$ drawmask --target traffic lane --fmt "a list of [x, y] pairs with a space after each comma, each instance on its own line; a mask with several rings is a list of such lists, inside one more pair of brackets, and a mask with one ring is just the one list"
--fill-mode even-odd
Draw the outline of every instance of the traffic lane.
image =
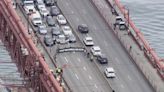
[[[95, 25], [94, 24], [100, 22], [98, 21], [93, 21], [98, 19], [96, 18], [94, 18], [94, 20], [89, 20], [91, 19], [92, 19], [92, 18], [88, 16], [89, 17], [84, 16], [86, 17], [83, 17], [83, 18], [87, 18], [87, 19], [88, 21], [86, 23], [91, 24]], [[96, 27], [100, 29], [97, 30], [102, 33], [103, 32], [99, 31], [105, 29], [103, 28], [107, 29], [105, 27], [101, 28], [101, 27], [98, 26], [101, 24], [103, 23], [97, 24], [96, 25], [99, 25]], [[103, 36], [105, 35], [102, 36], [98, 35], [100, 40], [101, 39], [103, 38], [101, 37], [109, 37], [113, 35], [108, 34], [110, 35]], [[127, 59], [126, 58], [128, 57], [124, 58], [126, 57], [123, 58], [126, 59], [126, 60], [122, 60], [125, 61], [129, 61], [128, 62], [122, 62], [123, 63], [129, 63], [129, 62], [130, 61], [131, 63], [131, 60], [127, 60]], [[124, 84], [127, 84], [127, 86], [129, 82], [129, 84], [133, 84], [131, 82], [127, 81], [128, 82]], [[114, 43], [119, 42], [116, 44], [118, 45], [114, 44], [117, 46], [119, 46], [118, 43], [120, 42], [117, 41], [115, 42], [112, 43]], [[101, 43], [99, 44], [104, 44], [100, 42], [102, 42], [102, 40], [100, 41], [101, 40], [97, 41]], [[132, 76], [137, 75], [141, 73], [136, 73]], [[119, 54], [117, 53], [113, 56], [117, 56]], [[77, 16], [80, 16], [82, 18], [82, 15], [81, 13], [80, 15]], [[127, 70], [131, 69], [129, 67], [128, 66]], [[107, 43], [110, 43], [112, 42], [110, 42], [109, 42], [107, 39]], [[110, 49], [114, 50], [112, 49], [115, 48], [115, 46]], [[70, 20], [74, 21], [73, 18]], [[125, 52], [120, 55], [123, 56], [121, 55], [126, 53]], [[134, 71], [139, 71], [137, 69]], [[139, 81], [137, 81], [135, 82], [139, 85], [137, 82]], [[136, 90], [134, 88], [133, 86], [133, 90]], [[81, 7], [80, 8], [78, 11], [80, 11]], [[88, 10], [89, 10], [88, 6], [87, 9]], [[75, 24], [79, 24], [77, 23], [75, 22]], [[119, 49], [121, 47], [121, 45], [120, 45]], [[108, 51], [110, 50], [106, 50], [104, 51]], [[126, 75], [122, 75], [125, 76], [126, 78]], [[117, 51], [119, 52], [121, 50]], [[122, 59], [122, 58], [121, 56], [121, 61]], [[141, 85], [140, 88], [142, 88]], [[78, 8], [77, 6], [76, 9]], [[110, 30], [105, 30], [108, 31]], [[98, 34], [100, 33], [95, 33]], [[115, 36], [114, 38], [116, 39]], [[99, 46], [102, 47], [104, 46]], [[128, 74], [130, 75], [129, 72]], [[142, 75], [140, 76], [143, 77]], [[101, 26], [103, 26], [102, 24]], [[113, 52], [115, 51], [111, 51]], [[119, 70], [121, 70], [120, 68]], [[141, 78], [143, 79], [145, 78]], [[143, 84], [142, 82], [141, 84]], [[113, 40], [113, 37], [112, 38]], [[143, 90], [144, 92], [144, 89]]]
[[[97, 91], [101, 92], [101, 91], [105, 92], [109, 92], [109, 90], [111, 90], [108, 85], [109, 84], [100, 77], [102, 77], [101, 74], [100, 75], [97, 71], [97, 68], [91, 63], [90, 63], [89, 64], [85, 62], [90, 62], [86, 57], [84, 58], [85, 57], [80, 57], [79, 56], [76, 52], [75, 54], [68, 57], [67, 56], [67, 60], [64, 60], [67, 62], [68, 66], [68, 68], [74, 69], [79, 71], [77, 73], [76, 77], [77, 75], [78, 77], [78, 79], [83, 81], [86, 83], [84, 84], [79, 84], [81, 83], [74, 85], [76, 84], [72, 84], [77, 87], [77, 86], [81, 88], [82, 91], [83, 87], [88, 87], [87, 90], [88, 88], [90, 92], [93, 91]], [[71, 63], [72, 61], [72, 64], [68, 64], [69, 61]], [[82, 56], [84, 53], [81, 54], [81, 55]], [[79, 57], [77, 58], [77, 59], [74, 57]], [[71, 59], [74, 58], [76, 59]]]
[[[97, 44], [100, 43], [100, 47], [103, 48], [104, 48], [102, 52], [103, 52], [107, 55], [109, 56], [107, 57], [113, 57], [112, 61], [115, 63], [111, 65], [115, 68], [117, 75], [118, 76], [122, 76], [118, 79], [123, 80], [125, 80], [121, 83], [124, 85], [128, 85], [129, 88], [128, 89], [134, 90], [134, 92], [136, 91], [135, 88], [137, 88], [140, 90], [136, 90], [142, 92], [143, 92], [147, 91], [152, 92], [152, 90], [148, 83], [145, 81], [143, 76], [137, 68], [133, 62], [128, 55], [126, 57], [126, 52], [125, 52], [123, 47], [121, 46], [122, 45], [118, 46], [113, 43], [110, 44], [110, 41], [106, 40], [105, 41], [111, 45], [111, 46], [107, 47], [103, 44], [102, 40], [104, 36], [106, 39], [113, 39], [110, 35], [106, 33], [105, 35], [107, 35], [105, 36], [103, 35], [105, 34], [101, 34], [101, 32], [97, 33], [100, 35], [95, 34], [93, 34], [97, 36], [95, 37], [99, 37], [98, 39], [96, 39]], [[132, 83], [133, 85], [131, 88]], [[100, 40], [100, 38], [101, 37], [101, 38]]]

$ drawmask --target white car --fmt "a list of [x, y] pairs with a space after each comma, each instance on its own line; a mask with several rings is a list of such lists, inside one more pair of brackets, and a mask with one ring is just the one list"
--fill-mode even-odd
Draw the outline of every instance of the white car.
[[104, 72], [107, 78], [115, 78], [116, 77], [114, 69], [111, 67], [109, 67], [105, 69], [105, 72]]
[[49, 15], [49, 11], [45, 8], [40, 8], [39, 13], [40, 11], [41, 16], [45, 17], [45, 16]]
[[94, 44], [92, 37], [88, 36], [86, 37], [85, 37], [83, 41], [86, 46], [93, 46]]
[[39, 11], [41, 8], [45, 8], [46, 7], [43, 1], [41, 0], [37, 0], [36, 2], [36, 6]]
[[45, 25], [39, 25], [38, 28], [38, 32], [41, 34], [47, 34], [47, 30]]
[[94, 55], [92, 56], [97, 56], [102, 54], [101, 51], [100, 47], [98, 46], [95, 46], [91, 47], [91, 53]]
[[66, 19], [63, 15], [59, 14], [61, 15], [57, 15], [57, 22], [62, 25], [66, 24], [67, 23]]
[[65, 36], [69, 36], [73, 34], [72, 32], [72, 28], [71, 30], [70, 26], [62, 26], [61, 28]]
[[68, 41], [65, 36], [66, 35], [61, 34], [57, 36], [56, 41], [57, 43], [62, 44], [66, 44]]
[[36, 13], [32, 14], [31, 20], [34, 26], [37, 26], [43, 24], [42, 19], [38, 11]]
[[30, 1], [24, 1], [23, 3], [23, 7], [26, 13], [26, 14], [30, 14], [36, 11], [36, 9], [35, 9], [33, 0], [28, 0]]

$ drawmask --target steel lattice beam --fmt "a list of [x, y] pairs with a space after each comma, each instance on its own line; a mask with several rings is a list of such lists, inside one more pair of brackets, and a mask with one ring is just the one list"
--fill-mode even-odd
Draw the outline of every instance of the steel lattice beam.
[[27, 33], [27, 29], [26, 28], [22, 23], [21, 19], [18, 16], [16, 12], [13, 8], [11, 2], [11, 0], [0, 0], [0, 36], [3, 42], [9, 51], [12, 58], [17, 65], [19, 72], [21, 72], [21, 73], [25, 80], [28, 80], [27, 84], [28, 86], [33, 88], [35, 92], [63, 92], [63, 90], [62, 88], [54, 77], [52, 73], [50, 71], [41, 54], [36, 47], [33, 42], [31, 38]]

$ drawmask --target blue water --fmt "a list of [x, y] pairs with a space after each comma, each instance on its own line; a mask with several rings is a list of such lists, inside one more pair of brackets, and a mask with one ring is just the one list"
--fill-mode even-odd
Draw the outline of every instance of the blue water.
[[120, 0], [121, 2], [129, 8], [130, 12], [131, 19], [135, 22], [136, 26], [142, 31], [145, 37], [149, 42], [152, 48], [156, 51], [159, 56], [159, 57], [164, 58], [164, 47], [163, 49], [164, 43], [164, 11], [164, 0]]

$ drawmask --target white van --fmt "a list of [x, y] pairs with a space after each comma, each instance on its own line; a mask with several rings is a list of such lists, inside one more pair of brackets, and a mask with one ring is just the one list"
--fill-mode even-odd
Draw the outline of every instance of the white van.
[[31, 20], [34, 26], [42, 25], [43, 24], [41, 16], [39, 12], [37, 10], [36, 13], [32, 14], [32, 16]]
[[26, 14], [30, 14], [36, 11], [36, 10], [34, 6], [34, 1], [32, 0], [25, 0], [23, 3], [23, 7], [26, 13]]

